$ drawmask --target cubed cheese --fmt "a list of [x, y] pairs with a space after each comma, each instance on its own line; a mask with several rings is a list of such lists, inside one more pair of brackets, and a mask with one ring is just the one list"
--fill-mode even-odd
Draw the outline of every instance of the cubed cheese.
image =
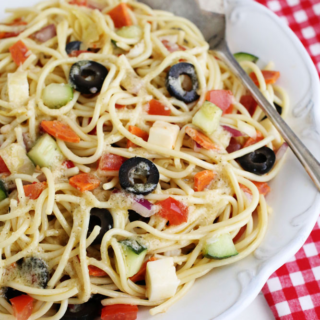
[[175, 295], [180, 282], [181, 281], [177, 278], [176, 271], [173, 261], [173, 258], [165, 258], [160, 260], [152, 261], [148, 262], [147, 266], [146, 275], [146, 294], [147, 298], [151, 301], [155, 301], [167, 299], [171, 298]]
[[173, 149], [175, 145], [180, 129], [180, 127], [176, 125], [161, 121], [156, 121], [150, 130], [148, 142], [154, 145], [155, 145], [170, 149]]
[[9, 101], [15, 105], [18, 106], [22, 106], [26, 104], [29, 98], [29, 85], [27, 77], [27, 72], [23, 72], [17, 71], [17, 72], [8, 74], [8, 91]]

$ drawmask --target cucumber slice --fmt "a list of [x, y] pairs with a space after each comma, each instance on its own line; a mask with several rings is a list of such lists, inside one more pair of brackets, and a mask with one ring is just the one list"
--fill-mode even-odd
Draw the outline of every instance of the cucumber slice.
[[133, 25], [135, 26], [131, 26], [123, 27], [120, 29], [116, 31], [116, 34], [121, 37], [131, 39], [139, 38], [140, 39], [142, 35], [142, 31], [141, 27], [137, 26]]
[[147, 248], [139, 243], [137, 240], [129, 239], [124, 240], [119, 242], [121, 244], [122, 250], [123, 255], [126, 266], [127, 272], [127, 278], [131, 277], [137, 273], [140, 269], [144, 261], [147, 252]]
[[203, 253], [205, 257], [212, 259], [217, 259], [219, 260], [228, 258], [237, 255], [238, 253], [236, 249], [230, 234], [226, 233], [221, 235], [217, 238], [215, 238], [207, 240], [203, 248]]
[[73, 99], [73, 89], [70, 85], [66, 84], [59, 84], [53, 83], [49, 85], [44, 89], [42, 98], [45, 105], [50, 108], [53, 109], [58, 109], [64, 106]]
[[248, 53], [242, 52], [238, 52], [240, 53], [235, 53], [234, 56], [235, 58], [239, 63], [245, 61], [249, 61], [255, 63], [260, 59], [256, 56]]
[[218, 107], [212, 103], [208, 101], [206, 101], [201, 107], [200, 109], [195, 115], [192, 120], [192, 124], [193, 124], [201, 129], [210, 136], [218, 127], [222, 114], [222, 110]]
[[1, 201], [7, 198], [8, 196], [8, 194], [5, 186], [2, 180], [0, 180], [0, 201]]
[[46, 167], [50, 168], [61, 163], [64, 157], [54, 139], [50, 135], [46, 134], [39, 139], [33, 147], [28, 154], [29, 158], [37, 165], [41, 167]]

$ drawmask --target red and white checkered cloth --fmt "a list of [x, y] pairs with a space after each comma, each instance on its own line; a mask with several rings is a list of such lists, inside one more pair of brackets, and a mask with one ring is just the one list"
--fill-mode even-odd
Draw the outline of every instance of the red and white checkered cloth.
[[[320, 320], [320, 217], [318, 222], [304, 245], [296, 255], [289, 261], [272, 275], [262, 290], [269, 305], [276, 319], [287, 320]], [[255, 0], [266, 6], [277, 14], [286, 22], [299, 38], [309, 53], [320, 75], [320, 0]]]

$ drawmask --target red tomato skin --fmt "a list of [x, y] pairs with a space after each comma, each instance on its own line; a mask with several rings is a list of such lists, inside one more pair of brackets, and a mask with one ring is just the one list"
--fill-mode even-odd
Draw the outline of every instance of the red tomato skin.
[[2, 158], [1, 156], [0, 159], [0, 173], [6, 173], [10, 174], [10, 171]]
[[65, 165], [67, 168], [68, 169], [76, 167], [75, 166], [73, 162], [69, 160], [65, 160], [67, 161], [64, 161], [62, 165]]
[[257, 107], [257, 103], [251, 95], [245, 95], [241, 97], [240, 102], [248, 111], [251, 116], [253, 115]]
[[227, 90], [210, 90], [212, 91], [208, 91], [206, 96], [206, 100], [209, 101], [219, 107], [223, 112], [224, 115], [228, 110], [232, 104], [233, 99], [233, 95], [231, 91]]
[[102, 309], [101, 316], [101, 320], [135, 320], [137, 319], [138, 307], [133, 305], [123, 305], [117, 304], [119, 305], [113, 305], [107, 306]]
[[182, 203], [178, 201], [173, 198], [170, 197], [166, 199], [157, 203], [157, 205], [161, 206], [159, 213], [160, 216], [168, 220], [170, 225], [179, 225], [183, 223], [188, 221], [188, 208]]
[[117, 155], [111, 154], [104, 154], [100, 159], [98, 169], [104, 171], [118, 171], [122, 165], [125, 161], [125, 158], [122, 157]]
[[156, 100], [152, 99], [149, 103], [149, 105], [148, 114], [151, 115], [170, 116], [171, 112], [171, 110], [165, 106], [160, 102]]
[[23, 295], [10, 299], [10, 301], [13, 307], [13, 313], [16, 318], [16, 320], [26, 320], [31, 316], [33, 308], [33, 298], [27, 295]]

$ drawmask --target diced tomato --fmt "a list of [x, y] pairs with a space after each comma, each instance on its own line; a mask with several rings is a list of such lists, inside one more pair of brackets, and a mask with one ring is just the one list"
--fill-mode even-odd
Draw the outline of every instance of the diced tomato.
[[183, 223], [188, 221], [188, 209], [184, 204], [177, 200], [171, 197], [168, 197], [168, 198], [164, 200], [157, 203], [161, 208], [160, 207], [159, 215], [164, 218], [168, 220], [170, 225], [179, 225]]
[[257, 131], [256, 137], [254, 138], [249, 138], [246, 142], [243, 147], [244, 148], [248, 147], [261, 141], [265, 138], [264, 137], [260, 131]]
[[148, 262], [152, 261], [156, 261], [157, 259], [153, 257], [143, 263], [139, 271], [133, 276], [129, 278], [131, 281], [136, 282], [145, 280], [146, 272], [146, 270]]
[[13, 309], [13, 314], [16, 318], [18, 320], [28, 320], [32, 313], [33, 307], [33, 298], [27, 295], [22, 295], [17, 297], [10, 299]]
[[138, 307], [134, 305], [123, 305], [117, 304], [119, 305], [113, 305], [107, 306], [102, 309], [101, 316], [101, 320], [135, 320], [137, 319]]
[[115, 104], [115, 108], [118, 109], [122, 109], [126, 107], [125, 105]]
[[9, 48], [9, 50], [15, 63], [19, 66], [24, 63], [27, 59], [28, 58], [29, 50], [24, 43], [20, 40], [19, 41]]
[[[22, 31], [18, 32], [0, 32], [0, 39], [4, 39], [18, 36]], [[27, 25], [27, 22], [21, 20], [23, 19], [19, 18], [10, 23], [5, 24], [9, 26], [14, 26]]]
[[236, 243], [242, 236], [245, 232], [247, 227], [247, 225], [246, 225], [242, 227], [241, 227], [237, 235], [233, 238], [233, 242]]
[[121, 3], [113, 9], [108, 13], [113, 21], [116, 28], [121, 28], [125, 26], [130, 26], [133, 24], [129, 12], [128, 7], [125, 3]]
[[89, 273], [90, 276], [101, 277], [107, 276], [107, 273], [102, 270], [99, 268], [98, 267], [89, 265], [88, 267]]
[[4, 161], [2, 157], [0, 157], [0, 173], [6, 173], [10, 174], [11, 173]]
[[76, 167], [75, 166], [74, 163], [72, 161], [68, 160], [65, 161], [61, 164], [65, 166], [69, 169], [72, 168]]
[[215, 176], [215, 174], [213, 171], [205, 170], [206, 171], [202, 171], [196, 174], [194, 178], [194, 189], [196, 192], [200, 192], [202, 191], [211, 183]]
[[69, 184], [75, 188], [82, 192], [86, 191], [90, 191], [95, 189], [99, 187], [100, 183], [100, 180], [95, 177], [94, 175], [86, 173], [82, 173], [72, 177], [72, 178], [69, 179]]
[[223, 114], [229, 113], [233, 112], [232, 111], [230, 112], [230, 108], [232, 104], [233, 100], [233, 95], [231, 91], [227, 90], [212, 90], [207, 92], [206, 96], [206, 100], [209, 101], [219, 107], [223, 112]]
[[[265, 80], [266, 84], [273, 84], [278, 80], [280, 76], [280, 72], [276, 71], [263, 70], [262, 73], [263, 76]], [[258, 86], [259, 86], [259, 82], [257, 77], [255, 73], [253, 72], [251, 72], [250, 75], [251, 78], [254, 83]]]
[[72, 51], [69, 55], [69, 57], [78, 57], [80, 54], [85, 53], [92, 53], [92, 52], [85, 50], [76, 50]]
[[104, 171], [118, 171], [122, 165], [126, 160], [126, 159], [120, 156], [112, 154], [108, 154], [109, 153], [102, 155], [102, 157], [100, 159], [98, 169]]
[[251, 95], [245, 95], [241, 97], [240, 102], [248, 111], [251, 116], [253, 115], [257, 107], [257, 103]]
[[149, 104], [148, 114], [151, 115], [170, 116], [171, 112], [171, 110], [160, 102], [156, 100], [152, 99], [149, 103]]
[[163, 44], [170, 53], [178, 51], [186, 51], [186, 48], [176, 43], [173, 43], [167, 40], [162, 40], [162, 42]]
[[[271, 190], [270, 186], [265, 182], [250, 181], [258, 188], [260, 194], [266, 196]], [[244, 184], [239, 184], [241, 189], [245, 192], [251, 194], [252, 194], [250, 189], [243, 185]]]
[[[149, 135], [148, 133], [135, 126], [129, 126], [129, 132], [136, 136], [141, 138], [145, 141], [148, 141]], [[135, 144], [129, 140], [127, 142], [127, 148], [133, 148], [137, 147], [136, 144]]]
[[242, 147], [240, 143], [239, 143], [233, 136], [230, 140], [229, 146], [228, 146], [226, 150], [227, 150], [228, 153], [232, 153], [241, 149]]
[[210, 150], [219, 150], [219, 147], [218, 147], [205, 135], [201, 132], [191, 127], [189, 127], [187, 126], [185, 130], [186, 130], [186, 132], [191, 138], [193, 140], [205, 149]]
[[46, 187], [46, 183], [44, 182], [38, 182], [40, 183], [35, 183], [23, 186], [24, 192], [26, 197], [32, 200], [34, 200], [38, 199], [41, 194]]

